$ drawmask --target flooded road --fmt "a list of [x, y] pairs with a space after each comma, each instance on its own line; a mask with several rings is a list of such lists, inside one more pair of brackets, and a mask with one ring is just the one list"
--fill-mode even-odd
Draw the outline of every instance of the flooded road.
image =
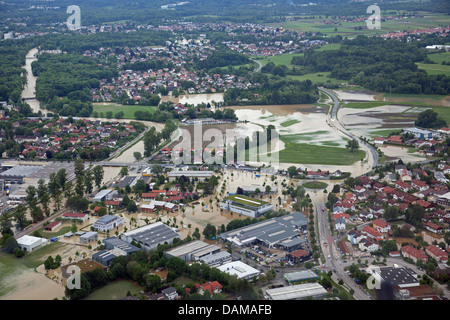
[[39, 110], [44, 111], [40, 109], [40, 104], [36, 97], [35, 91], [36, 89], [36, 82], [37, 78], [33, 75], [31, 66], [32, 62], [36, 61], [37, 59], [38, 48], [33, 48], [27, 53], [26, 58], [26, 65], [22, 67], [25, 68], [27, 72], [27, 81], [25, 86], [22, 92], [21, 97], [23, 99], [27, 99], [26, 101], [30, 106], [33, 112], [37, 113]]

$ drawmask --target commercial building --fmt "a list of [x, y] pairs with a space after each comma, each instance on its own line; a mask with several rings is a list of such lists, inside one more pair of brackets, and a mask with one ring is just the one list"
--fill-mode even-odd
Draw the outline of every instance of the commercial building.
[[67, 220], [79, 220], [83, 222], [87, 221], [89, 217], [89, 214], [85, 213], [65, 213], [62, 215], [62, 219]]
[[225, 198], [220, 204], [221, 209], [230, 211], [234, 213], [242, 214], [250, 217], [255, 218], [259, 217], [272, 210], [273, 210], [273, 205], [265, 201], [260, 200], [249, 197], [248, 196], [235, 194], [236, 195], [231, 195]]
[[429, 130], [425, 130], [417, 128], [407, 128], [402, 130], [407, 133], [412, 134], [413, 134], [415, 138], [420, 139], [425, 139], [430, 140], [428, 139], [433, 139], [433, 132]]
[[19, 246], [23, 251], [30, 252], [34, 250], [47, 244], [48, 240], [44, 238], [35, 237], [33, 236], [26, 235], [16, 240]]
[[249, 246], [256, 243], [270, 248], [275, 247], [279, 247], [289, 251], [297, 250], [302, 246], [303, 241], [300, 237], [307, 225], [307, 218], [301, 213], [295, 212], [284, 216], [273, 218], [253, 224], [227, 232], [222, 233], [218, 236], [224, 241], [227, 241], [238, 247]]
[[53, 231], [60, 227], [62, 225], [61, 221], [55, 221], [53, 222], [52, 222], [45, 226], [44, 229], [46, 231]]
[[93, 228], [99, 231], [106, 232], [115, 228], [123, 224], [123, 218], [121, 217], [116, 216], [112, 215], [105, 215], [97, 220], [92, 226], [93, 226]]
[[135, 252], [141, 250], [137, 247], [115, 237], [111, 237], [103, 240], [102, 242], [106, 249], [93, 254], [92, 259], [97, 262], [105, 266], [109, 266], [112, 260], [120, 256], [129, 256]]
[[290, 286], [277, 288], [273, 289], [267, 289], [266, 292], [267, 298], [270, 300], [298, 300], [309, 297], [316, 298], [320, 298], [324, 296], [327, 292], [324, 287], [317, 283], [306, 283], [304, 284], [294, 285]]
[[229, 252], [225, 251], [221, 251], [213, 254], [209, 254], [198, 259], [199, 262], [204, 263], [210, 266], [211, 267], [216, 267], [223, 264], [231, 261], [232, 260], [232, 256]]
[[314, 272], [310, 270], [305, 270], [303, 271], [287, 273], [284, 274], [283, 277], [286, 281], [290, 283], [297, 282], [314, 279], [318, 279], [318, 275]]
[[255, 277], [259, 277], [260, 271], [240, 261], [234, 261], [217, 267], [220, 271], [224, 272], [230, 275], [235, 275], [240, 279], [244, 279], [251, 280]]
[[163, 244], [167, 242], [168, 244], [172, 244], [175, 238], [180, 238], [180, 235], [168, 226], [161, 222], [157, 222], [152, 224], [132, 230], [122, 234], [120, 238], [125, 241], [129, 243], [135, 242], [140, 244], [142, 249], [149, 250], [157, 248], [158, 244]]
[[40, 170], [43, 166], [21, 165], [17, 165], [1, 173], [0, 174], [0, 180], [5, 182], [6, 183], [10, 182], [13, 183], [23, 183], [24, 179], [35, 173]]
[[414, 273], [411, 269], [401, 268], [384, 267], [382, 268], [375, 268], [373, 272], [373, 276], [375, 280], [380, 282], [384, 281], [393, 287], [397, 286], [402, 289], [405, 288], [418, 286], [420, 285], [419, 281]]
[[173, 257], [177, 257], [187, 262], [198, 260], [205, 256], [213, 254], [220, 252], [220, 247], [206, 243], [207, 242], [196, 240], [186, 244], [173, 248], [169, 250], [164, 253], [168, 258]]
[[87, 232], [79, 237], [80, 243], [87, 244], [91, 243], [89, 242], [97, 241], [98, 237], [98, 233], [96, 232]]
[[112, 189], [106, 189], [102, 190], [95, 195], [93, 199], [93, 202], [101, 202], [107, 200], [112, 200], [107, 196], [110, 195], [114, 190]]

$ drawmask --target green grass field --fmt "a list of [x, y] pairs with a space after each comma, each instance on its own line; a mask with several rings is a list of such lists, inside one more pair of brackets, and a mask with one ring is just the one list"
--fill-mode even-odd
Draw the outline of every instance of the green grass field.
[[328, 184], [323, 182], [317, 181], [310, 181], [312, 182], [307, 182], [302, 184], [303, 187], [310, 189], [325, 189], [328, 185]]
[[[288, 21], [280, 23], [269, 23], [268, 25], [275, 27], [283, 27], [284, 29], [302, 32], [306, 32], [310, 31], [323, 33], [329, 36], [334, 36], [339, 35], [352, 38], [361, 35], [370, 36], [388, 33], [397, 31], [421, 29], [425, 29], [444, 25], [448, 25], [448, 15], [444, 14], [425, 13], [423, 18], [413, 17], [404, 19], [402, 18], [397, 20], [381, 21], [381, 29], [368, 29], [365, 22], [366, 21], [356, 22], [337, 21], [330, 18], [318, 18], [310, 19], [310, 17], [303, 17], [297, 21]], [[368, 18], [369, 14], [365, 15], [361, 15]]]
[[438, 75], [443, 74], [447, 76], [450, 76], [450, 65], [443, 65], [438, 63], [434, 64], [416, 63], [419, 69], [425, 70], [429, 75]]
[[294, 80], [304, 81], [307, 80], [311, 80], [313, 84], [339, 84], [348, 82], [345, 80], [341, 80], [333, 78], [329, 78], [330, 72], [320, 72], [316, 73], [311, 73], [298, 76], [296, 75], [290, 75], [286, 76], [286, 78]]
[[285, 66], [291, 65], [291, 61], [294, 56], [303, 56], [303, 53], [299, 54], [283, 54], [270, 57], [261, 57], [263, 58], [258, 60], [265, 66], [267, 63], [272, 62], [276, 65], [287, 65]]
[[118, 280], [113, 282], [112, 282], [103, 287], [96, 290], [83, 300], [118, 300], [122, 298], [126, 297], [128, 290], [133, 295], [139, 293], [143, 288], [136, 284], [130, 281], [126, 280]]
[[285, 149], [279, 152], [278, 156], [281, 163], [315, 164], [332, 165], [350, 165], [365, 158], [365, 152], [362, 150], [351, 152], [346, 148], [312, 145], [304, 143], [293, 143], [281, 136], [280, 138], [285, 144]]
[[105, 118], [108, 111], [113, 111], [113, 118], [116, 113], [120, 111], [124, 111], [124, 119], [135, 119], [134, 113], [137, 111], [148, 111], [152, 113], [156, 112], [158, 107], [152, 106], [129, 105], [123, 105], [112, 103], [93, 103], [93, 112], [91, 116], [93, 116], [96, 111], [101, 118], [101, 113], [103, 113]]

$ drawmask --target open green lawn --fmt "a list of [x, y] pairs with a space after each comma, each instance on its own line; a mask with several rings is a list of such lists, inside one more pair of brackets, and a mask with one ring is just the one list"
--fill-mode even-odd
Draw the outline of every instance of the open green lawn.
[[131, 281], [125, 280], [118, 280], [108, 284], [103, 287], [96, 290], [83, 300], [118, 300], [122, 298], [126, 297], [128, 290], [132, 295], [139, 294], [139, 292], [144, 289]]
[[157, 110], [157, 107], [153, 106], [128, 105], [123, 105], [112, 103], [93, 103], [93, 112], [92, 117], [94, 114], [94, 112], [98, 112], [98, 116], [101, 117], [101, 113], [103, 113], [105, 118], [108, 111], [113, 111], [113, 117], [117, 112], [122, 111], [124, 112], [124, 119], [135, 119], [134, 115], [135, 111], [147, 111], [153, 113]]
[[283, 54], [270, 57], [264, 57], [261, 59], [258, 60], [265, 66], [267, 63], [272, 62], [276, 65], [287, 65], [285, 66], [291, 65], [292, 58], [295, 56], [303, 56], [303, 53], [298, 53], [300, 54]]
[[443, 74], [447, 76], [450, 76], [450, 65], [443, 65], [439, 63], [434, 64], [416, 63], [419, 69], [425, 70], [429, 75], [438, 75]]
[[440, 52], [438, 53], [431, 53], [427, 55], [428, 58], [438, 64], [442, 64], [443, 61], [450, 63], [450, 52]]
[[299, 75], [290, 75], [286, 76], [286, 78], [294, 80], [304, 81], [307, 80], [311, 80], [313, 84], [339, 84], [348, 82], [345, 80], [341, 80], [333, 78], [329, 78], [330, 72], [320, 72], [316, 73], [311, 73], [298, 76]]
[[312, 182], [307, 182], [302, 184], [303, 187], [310, 189], [325, 189], [328, 185], [328, 184], [323, 182], [317, 181], [310, 181]]
[[312, 145], [304, 143], [293, 143], [281, 136], [280, 138], [285, 144], [285, 148], [278, 153], [280, 163], [316, 164], [331, 165], [350, 165], [365, 158], [365, 153], [362, 149], [351, 153], [348, 149], [339, 147], [324, 146]]

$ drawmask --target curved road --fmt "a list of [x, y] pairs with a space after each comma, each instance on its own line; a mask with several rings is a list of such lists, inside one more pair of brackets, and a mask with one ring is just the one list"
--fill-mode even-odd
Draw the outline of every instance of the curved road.
[[357, 141], [362, 146], [366, 153], [368, 158], [368, 162], [371, 163], [368, 171], [378, 166], [378, 152], [369, 144], [363, 141], [357, 137], [348, 132], [342, 125], [337, 117], [339, 105], [339, 101], [335, 94], [323, 88], [317, 88], [332, 98], [333, 102], [333, 106], [331, 110], [328, 115], [330, 118], [330, 122], [329, 120], [330, 125], [334, 127], [342, 133], [348, 137]]

